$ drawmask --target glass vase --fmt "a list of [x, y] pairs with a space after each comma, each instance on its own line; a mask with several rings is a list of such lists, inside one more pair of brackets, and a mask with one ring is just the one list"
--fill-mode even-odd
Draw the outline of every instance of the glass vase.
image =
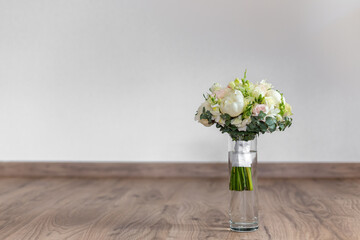
[[258, 229], [258, 211], [257, 176], [257, 139], [246, 141], [234, 141], [229, 137], [228, 161], [229, 171], [229, 179], [230, 201], [229, 207], [230, 229], [237, 232], [250, 232]]

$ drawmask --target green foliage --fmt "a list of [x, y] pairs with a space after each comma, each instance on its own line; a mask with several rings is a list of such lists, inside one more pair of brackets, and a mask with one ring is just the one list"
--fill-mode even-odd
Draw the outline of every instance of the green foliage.
[[258, 116], [261, 120], [265, 118], [264, 117], [267, 115], [262, 111], [261, 110]]
[[280, 102], [279, 107], [280, 113], [278, 113], [282, 116], [284, 116], [285, 110], [286, 109], [283, 97], [283, 95], [281, 92], [281, 104]]
[[[245, 70], [244, 75], [244, 76], [241, 80], [241, 85], [237, 85], [235, 89], [240, 90], [238, 91], [242, 91], [241, 92], [245, 98], [250, 96], [251, 95], [250, 84], [249, 80], [246, 79], [246, 76], [247, 70]], [[234, 82], [239, 84], [239, 80], [237, 79], [236, 78]]]
[[207, 112], [204, 106], [201, 114], [200, 117], [200, 119], [204, 119], [208, 120], [209, 124], [214, 123], [214, 121], [212, 119], [212, 115], [210, 111], [208, 109]]
[[253, 102], [252, 102], [248, 104], [245, 109], [242, 115], [243, 120], [244, 119], [251, 116], [252, 115], [252, 111], [254, 104]]
[[284, 119], [284, 121], [283, 121], [278, 124], [279, 128], [280, 131], [284, 131], [284, 130], [292, 125], [292, 118], [286, 117]]
[[247, 78], [246, 77], [247, 69], [245, 69], [244, 73], [244, 77], [240, 80], [242, 80], [242, 85], [244, 86], [248, 86], [249, 85], [249, 81], [245, 79]]
[[[234, 141], [241, 140], [246, 141], [253, 140], [258, 134], [271, 133], [277, 130], [283, 131], [292, 125], [292, 119], [287, 116], [291, 114], [292, 111], [286, 112], [286, 106], [282, 92], [281, 94], [281, 101], [279, 104], [279, 115], [275, 116], [272, 115], [268, 116], [262, 111], [256, 116], [252, 116], [253, 107], [257, 104], [265, 104], [265, 96], [260, 95], [257, 97], [254, 96], [254, 85], [247, 80], [247, 70], [245, 70], [243, 78], [240, 81], [237, 77], [234, 81], [230, 82], [231, 89], [240, 91], [245, 99], [245, 103], [246, 105], [241, 115], [236, 118], [231, 117], [229, 114], [220, 114], [221, 120], [215, 122], [215, 118], [210, 111], [203, 107], [202, 111], [200, 115], [200, 120], [206, 119], [209, 124], [214, 124], [223, 133], [229, 134]], [[218, 107], [221, 103], [221, 99], [218, 99], [213, 93], [211, 94], [203, 95], [206, 101], [212, 106]], [[239, 128], [231, 123], [235, 119], [235, 122], [245, 121], [247, 124], [244, 130], [240, 131]], [[214, 87], [219, 87], [219, 84]], [[210, 92], [213, 92], [210, 87]], [[218, 111], [218, 108], [213, 111]], [[291, 109], [290, 105], [288, 109]]]
[[207, 100], [210, 100], [212, 105], [213, 105], [217, 104], [217, 100], [218, 101], [216, 97], [211, 95], [209, 95]]
[[276, 124], [276, 122], [275, 118], [269, 117], [268, 116], [265, 120], [265, 121], [268, 126]]
[[221, 118], [223, 118], [225, 122], [224, 126], [221, 125], [217, 123], [216, 126], [222, 133], [228, 133], [232, 139], [233, 141], [240, 140], [240, 139], [245, 141], [252, 140], [255, 138], [256, 134], [252, 132], [243, 131], [239, 131], [237, 127], [231, 124], [231, 116], [228, 114], [223, 114], [222, 113]]
[[245, 141], [253, 140], [257, 135], [262, 134], [269, 132], [271, 133], [277, 130], [283, 131], [287, 128], [291, 126], [292, 122], [292, 118], [286, 117], [282, 121], [278, 121], [274, 118], [269, 116], [265, 118], [266, 114], [261, 111], [258, 116], [251, 116], [251, 122], [247, 126], [245, 131], [239, 131], [236, 126], [231, 124], [231, 116], [227, 114], [222, 114], [221, 116], [225, 122], [224, 126], [217, 123], [216, 126], [223, 133], [228, 133], [232, 139], [232, 140], [236, 141], [240, 140]]
[[265, 97], [260, 94], [259, 97], [255, 98], [255, 103], [261, 104], [265, 103]]

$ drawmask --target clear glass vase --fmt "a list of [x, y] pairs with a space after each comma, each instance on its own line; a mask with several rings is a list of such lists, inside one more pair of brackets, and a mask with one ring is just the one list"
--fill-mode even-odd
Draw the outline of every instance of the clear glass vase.
[[243, 232], [248, 232], [258, 230], [258, 211], [257, 176], [257, 139], [249, 141], [234, 141], [229, 137], [228, 161], [229, 171], [229, 179], [230, 201], [229, 210], [230, 224], [230, 228], [232, 231]]

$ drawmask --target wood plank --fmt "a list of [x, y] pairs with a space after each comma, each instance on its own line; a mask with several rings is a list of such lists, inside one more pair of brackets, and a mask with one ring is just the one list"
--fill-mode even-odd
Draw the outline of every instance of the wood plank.
[[[161, 177], [165, 178], [174, 177], [200, 177], [219, 178], [228, 176], [227, 163], [135, 163], [113, 162], [0, 162], [0, 177], [153, 177], [157, 178]], [[258, 163], [258, 170], [259, 177], [274, 178], [360, 178], [360, 163]]]
[[1, 239], [13, 240], [24, 239], [45, 239], [50, 240], [67, 239], [102, 240], [123, 239], [270, 239], [355, 239], [360, 239], [360, 179], [259, 179], [260, 229], [252, 233], [240, 233], [230, 232], [227, 213], [229, 193], [227, 188], [228, 182], [223, 178], [170, 178], [166, 179], [154, 178], [44, 178], [3, 178], [0, 182], [0, 233]]

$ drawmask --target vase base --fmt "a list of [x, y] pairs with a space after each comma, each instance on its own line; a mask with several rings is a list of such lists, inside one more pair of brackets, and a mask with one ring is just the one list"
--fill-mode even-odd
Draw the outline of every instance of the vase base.
[[245, 224], [237, 223], [231, 223], [230, 226], [230, 230], [236, 232], [252, 232], [258, 230], [258, 223], [256, 222], [252, 223], [243, 223]]
[[253, 232], [259, 229], [257, 228], [259, 227], [245, 228], [244, 227], [240, 228], [230, 227], [230, 230], [236, 232]]

